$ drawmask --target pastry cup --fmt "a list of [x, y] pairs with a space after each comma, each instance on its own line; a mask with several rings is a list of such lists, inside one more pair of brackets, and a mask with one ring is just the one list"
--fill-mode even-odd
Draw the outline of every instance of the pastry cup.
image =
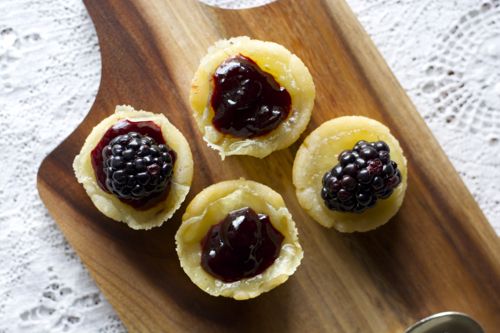
[[[190, 188], [193, 172], [193, 160], [188, 142], [179, 130], [171, 124], [164, 115], [143, 111], [137, 111], [129, 106], [117, 106], [114, 114], [106, 118], [93, 128], [86, 140], [80, 152], [75, 158], [73, 166], [77, 180], [81, 183], [95, 206], [101, 213], [114, 220], [123, 222], [133, 229], [149, 229], [160, 225], [171, 217], [183, 202]], [[139, 210], [119, 200], [115, 195], [103, 191], [98, 184], [91, 162], [91, 153], [108, 129], [121, 120], [142, 121], [152, 121], [160, 127], [164, 138], [167, 143], [178, 155], [175, 163], [169, 192], [166, 198], [147, 210]]]
[[[257, 182], [242, 179], [222, 182], [209, 186], [197, 195], [188, 206], [183, 216], [183, 221], [175, 237], [181, 266], [192, 281], [201, 289], [211, 295], [231, 297], [237, 300], [250, 299], [270, 290], [283, 283], [292, 275], [300, 264], [303, 254], [298, 238], [296, 226], [281, 196], [270, 188]], [[228, 213], [244, 207], [252, 207], [256, 212], [268, 215], [273, 226], [284, 236], [279, 255], [275, 262], [262, 273], [252, 277], [233, 282], [224, 282], [207, 273], [201, 266], [201, 242], [209, 230], [211, 226], [218, 223], [225, 218]]]
[[[301, 206], [312, 218], [325, 227], [332, 227], [342, 232], [367, 231], [378, 227], [384, 224], [397, 213], [403, 201], [407, 185], [407, 162], [399, 143], [387, 127], [379, 122], [369, 118], [358, 116], [346, 116], [327, 121], [311, 133], [303, 142], [296, 155], [293, 167], [293, 182], [296, 188], [296, 195]], [[321, 197], [322, 179], [325, 173], [338, 163], [337, 158], [342, 151], [352, 148], [358, 140], [373, 141], [385, 141], [390, 148], [391, 159], [397, 163], [402, 176], [402, 181], [394, 190], [393, 194], [388, 199], [378, 200], [376, 205], [362, 213], [341, 212], [329, 210]]]
[[[209, 48], [208, 53], [202, 60], [193, 78], [190, 95], [190, 102], [196, 122], [205, 140], [210, 147], [218, 151], [222, 159], [230, 155], [248, 155], [260, 158], [266, 157], [274, 151], [288, 147], [299, 138], [300, 134], [304, 131], [310, 119], [315, 97], [315, 87], [309, 70], [299, 58], [281, 45], [271, 42], [257, 41], [244, 36], [219, 41]], [[290, 114], [277, 128], [262, 136], [244, 139], [221, 133], [212, 124], [214, 112], [210, 104], [213, 88], [213, 75], [218, 66], [227, 59], [227, 58], [240, 54], [251, 59], [263, 70], [273, 76], [277, 82], [289, 92], [292, 100]]]

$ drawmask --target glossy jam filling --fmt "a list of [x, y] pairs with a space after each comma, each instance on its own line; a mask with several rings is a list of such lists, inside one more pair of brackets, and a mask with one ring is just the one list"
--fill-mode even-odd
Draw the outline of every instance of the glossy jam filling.
[[[140, 134], [148, 136], [159, 144], [166, 144], [160, 127], [151, 121], [143, 121], [135, 122], [127, 120], [121, 120], [106, 131], [106, 132], [91, 153], [91, 162], [97, 182], [100, 188], [107, 193], [111, 193], [106, 186], [106, 175], [104, 171], [102, 150], [108, 145], [111, 140], [120, 135], [126, 134], [130, 132], [136, 132]], [[153, 206], [167, 197], [170, 189], [170, 185], [168, 185], [163, 192], [156, 193], [144, 198], [136, 200], [133, 200], [118, 198], [123, 202], [139, 210], [145, 210]], [[173, 163], [175, 163], [176, 155], [172, 150], [172, 155]]]
[[291, 107], [291, 98], [287, 90], [276, 81], [273, 76], [265, 72], [252, 60], [242, 55], [237, 55], [226, 60], [217, 68], [213, 76], [214, 88], [211, 100], [211, 105], [215, 114], [212, 121], [215, 128], [222, 133], [242, 138], [250, 138], [264, 135], [276, 128], [284, 120], [288, 117]]
[[271, 225], [268, 215], [258, 214], [251, 208], [243, 208], [231, 212], [219, 223], [212, 226], [202, 241], [202, 251], [201, 264], [204, 270], [213, 276], [225, 282], [232, 282], [253, 277], [265, 271], [275, 261], [279, 254], [284, 236]]

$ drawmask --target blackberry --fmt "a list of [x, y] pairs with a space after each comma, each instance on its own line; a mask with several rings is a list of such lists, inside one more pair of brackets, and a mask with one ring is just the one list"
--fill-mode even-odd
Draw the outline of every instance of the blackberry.
[[327, 207], [331, 210], [360, 213], [371, 207], [373, 207], [379, 199], [386, 199], [392, 194], [394, 189], [401, 183], [401, 174], [395, 162], [390, 159], [390, 147], [383, 141], [374, 142], [358, 141], [352, 150], [343, 151], [338, 158], [339, 163], [324, 175], [322, 182], [322, 186], [321, 195]]
[[131, 132], [116, 137], [109, 142], [102, 151], [103, 163], [103, 170], [106, 176], [106, 188], [121, 199], [128, 200], [137, 200], [144, 199], [154, 194], [161, 193], [169, 186], [173, 173], [173, 166], [175, 162], [175, 152], [169, 148], [166, 144], [159, 144], [153, 139], [146, 135], [142, 135], [136, 132]]

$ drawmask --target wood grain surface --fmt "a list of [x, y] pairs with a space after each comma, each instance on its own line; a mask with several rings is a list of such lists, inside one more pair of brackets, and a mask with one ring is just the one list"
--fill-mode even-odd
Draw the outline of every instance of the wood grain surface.
[[[102, 78], [97, 98], [88, 116], [78, 128], [42, 162], [38, 176], [38, 186], [41, 197], [68, 240], [78, 253], [105, 295], [114, 307], [130, 332], [390, 332], [401, 332], [414, 321], [437, 311], [454, 310], [469, 313], [492, 333], [500, 328], [500, 245], [497, 237], [412, 104], [343, 0], [284, 0], [256, 9], [233, 11], [212, 8], [193, 0], [85, 0], [96, 27], [102, 52]], [[191, 78], [208, 46], [219, 39], [239, 35], [278, 42], [297, 54], [311, 70], [317, 89], [317, 97], [312, 119], [304, 135], [291, 147], [261, 160], [249, 157], [229, 157], [222, 163], [216, 152], [207, 147], [196, 129], [188, 103]], [[285, 284], [253, 300], [241, 302], [208, 296], [191, 283], [180, 267], [175, 250], [174, 236], [187, 203], [203, 188], [214, 182], [243, 177], [264, 183], [282, 194], [297, 223], [305, 256], [296, 274]], [[166, 115], [188, 138], [194, 155], [195, 171], [193, 185], [185, 203], [171, 221], [151, 231], [134, 231], [105, 217], [97, 211], [73, 175], [71, 164], [93, 126], [113, 112], [116, 104], [126, 104]], [[340, 115], [367, 115], [388, 125], [401, 143], [409, 162], [409, 186], [403, 207], [391, 222], [371, 233], [343, 234], [322, 227], [310, 219], [298, 205], [291, 179], [293, 157], [304, 137], [324, 121]]]

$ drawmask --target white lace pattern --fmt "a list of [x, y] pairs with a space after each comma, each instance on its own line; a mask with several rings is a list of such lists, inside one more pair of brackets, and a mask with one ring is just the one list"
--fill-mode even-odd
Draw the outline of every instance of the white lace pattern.
[[[100, 77], [100, 55], [94, 28], [81, 0], [6, 0], [0, 2], [0, 118], [2, 172], [0, 180], [0, 333], [35, 332], [125, 332], [124, 327], [52, 220], [38, 197], [36, 189], [36, 172], [42, 159], [77, 126], [90, 108], [96, 93]], [[419, 110], [490, 221], [500, 234], [500, 108], [500, 0], [465, 0], [455, 1], [415, 0], [347, 0]], [[264, 4], [272, 0], [202, 0], [207, 3], [233, 8]]]

